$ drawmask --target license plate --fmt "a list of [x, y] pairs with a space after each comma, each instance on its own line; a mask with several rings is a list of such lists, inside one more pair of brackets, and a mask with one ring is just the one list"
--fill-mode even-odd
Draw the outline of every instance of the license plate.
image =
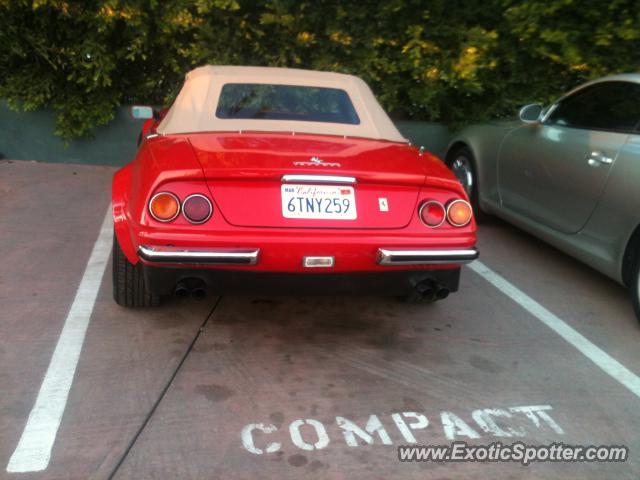
[[317, 219], [352, 220], [357, 218], [354, 188], [350, 186], [318, 185], [300, 185], [286, 184], [281, 186], [282, 211], [284, 218]]

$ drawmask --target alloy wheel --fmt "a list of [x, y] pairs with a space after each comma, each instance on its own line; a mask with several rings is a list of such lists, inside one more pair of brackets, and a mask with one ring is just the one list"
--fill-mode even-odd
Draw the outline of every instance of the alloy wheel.
[[463, 156], [457, 156], [451, 165], [451, 169], [454, 174], [461, 184], [465, 190], [468, 196], [471, 197], [473, 188], [473, 168], [470, 161], [467, 157]]

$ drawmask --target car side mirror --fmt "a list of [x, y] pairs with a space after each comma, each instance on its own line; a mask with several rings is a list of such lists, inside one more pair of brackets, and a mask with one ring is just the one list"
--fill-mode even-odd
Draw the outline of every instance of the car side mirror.
[[543, 106], [539, 104], [532, 104], [524, 106], [520, 109], [519, 113], [519, 117], [521, 121], [525, 123], [532, 124], [539, 123], [540, 121], [543, 110]]
[[130, 112], [132, 118], [137, 120], [158, 119], [159, 117], [158, 113], [151, 106], [141, 105], [132, 105]]

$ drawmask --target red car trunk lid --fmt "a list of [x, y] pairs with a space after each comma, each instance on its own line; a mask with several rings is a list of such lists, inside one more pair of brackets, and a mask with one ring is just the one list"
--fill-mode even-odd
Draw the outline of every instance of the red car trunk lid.
[[[414, 215], [418, 194], [425, 180], [428, 163], [433, 161], [432, 157], [420, 157], [416, 150], [406, 145], [382, 141], [324, 136], [263, 133], [190, 134], [189, 140], [202, 167], [213, 198], [219, 211], [229, 223], [236, 226], [257, 227], [336, 228], [370, 228], [395, 229], [405, 227]], [[282, 175], [321, 175], [354, 177], [357, 182], [353, 184], [357, 214], [355, 220], [284, 218], [281, 194]]]

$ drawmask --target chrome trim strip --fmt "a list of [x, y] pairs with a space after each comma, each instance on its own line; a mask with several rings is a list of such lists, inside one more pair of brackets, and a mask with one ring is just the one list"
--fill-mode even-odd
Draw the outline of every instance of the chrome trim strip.
[[321, 175], [308, 175], [286, 174], [283, 175], [281, 181], [289, 183], [295, 182], [304, 183], [314, 183], [349, 184], [355, 184], [357, 181], [355, 177], [345, 176]]
[[250, 249], [222, 248], [213, 250], [204, 248], [192, 248], [161, 246], [152, 246], [140, 245], [138, 249], [138, 255], [143, 259], [149, 262], [165, 264], [183, 264], [196, 265], [200, 264], [215, 265], [254, 265], [258, 263], [259, 249]]
[[411, 250], [379, 248], [377, 256], [379, 265], [429, 265], [452, 264], [459, 265], [469, 263], [478, 258], [479, 253], [476, 248], [466, 249], [449, 249], [445, 250], [433, 249], [413, 249]]

